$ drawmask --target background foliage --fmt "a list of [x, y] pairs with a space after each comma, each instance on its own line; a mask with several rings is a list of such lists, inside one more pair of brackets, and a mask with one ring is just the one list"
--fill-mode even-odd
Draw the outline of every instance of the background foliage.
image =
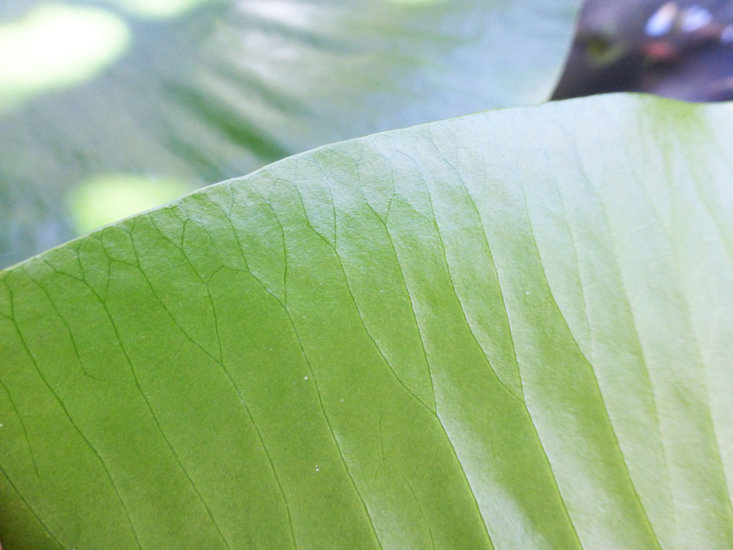
[[391, 0], [342, 2], [327, 0], [162, 1], [151, 4], [129, 0], [110, 0], [103, 2], [76, 1], [71, 3], [3, 2], [0, 6], [0, 46], [6, 54], [0, 65], [0, 123], [0, 266], [8, 265], [97, 226], [176, 197], [199, 186], [243, 174], [291, 154], [333, 141], [491, 108], [541, 102], [550, 95], [571, 38], [576, 0], [515, 2], [466, 0], [456, 2]]

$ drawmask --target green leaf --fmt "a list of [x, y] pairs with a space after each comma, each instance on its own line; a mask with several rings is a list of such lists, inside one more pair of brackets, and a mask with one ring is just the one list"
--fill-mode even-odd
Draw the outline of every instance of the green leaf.
[[270, 162], [330, 142], [492, 108], [542, 102], [550, 96], [572, 37], [573, 17], [579, 0], [544, 0], [540, 2], [361, 0], [346, 3], [334, 0], [155, 1], [119, 0], [92, 3], [77, 0], [50, 8], [31, 2], [0, 2], [0, 57], [0, 266], [6, 266], [79, 234], [78, 227], [93, 214], [76, 215], [79, 189], [105, 179], [138, 179], [152, 187], [174, 180], [188, 189], [247, 173]]
[[489, 112], [340, 143], [281, 161], [251, 175], [207, 188], [166, 207], [107, 227], [0, 273], [0, 535], [7, 548], [303, 548], [725, 548], [733, 544], [730, 480], [733, 474], [733, 195], [730, 182], [732, 110], [729, 105], [701, 106], [634, 96], [606, 96], [523, 109]]

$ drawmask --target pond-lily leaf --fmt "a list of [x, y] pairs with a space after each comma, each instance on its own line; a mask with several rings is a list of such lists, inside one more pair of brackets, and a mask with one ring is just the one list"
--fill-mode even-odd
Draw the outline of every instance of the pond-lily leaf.
[[733, 111], [729, 105], [703, 106], [621, 94], [489, 112], [338, 143], [281, 161], [241, 179], [226, 181], [61, 246], [0, 273], [0, 538], [8, 548], [725, 548], [733, 545], [731, 482], [733, 472], [733, 190], [730, 181]]
[[[77, 194], [91, 181], [127, 179], [141, 181], [152, 187], [175, 180], [189, 189], [247, 173], [268, 163], [327, 143], [492, 108], [538, 103], [549, 98], [572, 38], [573, 19], [580, 0], [501, 1], [385, 0], [160, 0], [153, 2], [122, 0], [58, 2], [50, 6], [33, 0], [0, 3], [0, 266], [5, 267], [73, 237], [90, 215], [77, 216]], [[104, 199], [94, 209], [105, 209]]]

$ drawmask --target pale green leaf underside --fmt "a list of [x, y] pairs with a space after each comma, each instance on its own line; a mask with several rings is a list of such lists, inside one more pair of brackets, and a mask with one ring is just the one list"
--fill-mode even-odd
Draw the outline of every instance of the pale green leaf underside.
[[733, 268], [733, 188], [730, 184], [733, 113], [728, 105], [697, 106], [633, 96], [609, 96], [531, 108], [484, 113], [328, 146], [278, 163], [247, 177], [213, 186], [162, 209], [119, 223], [9, 269], [0, 275], [0, 533], [8, 548], [597, 548], [726, 548], [733, 544], [730, 480], [733, 475]]

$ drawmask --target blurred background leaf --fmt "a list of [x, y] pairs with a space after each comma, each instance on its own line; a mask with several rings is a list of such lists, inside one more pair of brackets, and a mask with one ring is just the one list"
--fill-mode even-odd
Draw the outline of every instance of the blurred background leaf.
[[[0, 2], [0, 266], [6, 266], [59, 243], [91, 227], [163, 202], [205, 184], [247, 173], [270, 162], [325, 143], [495, 107], [536, 103], [547, 100], [559, 75], [570, 42], [578, 0], [527, 0], [520, 2], [477, 0], [395, 0], [338, 2], [334, 0], [166, 0], [153, 3], [136, 0], [111, 0], [46, 4], [42, 2]], [[115, 194], [127, 180], [131, 190]]]

